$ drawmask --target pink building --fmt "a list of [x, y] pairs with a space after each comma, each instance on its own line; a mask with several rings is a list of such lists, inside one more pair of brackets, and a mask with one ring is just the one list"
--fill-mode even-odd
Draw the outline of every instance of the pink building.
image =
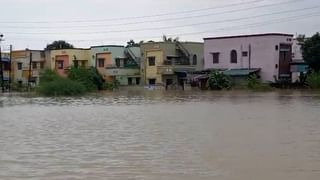
[[[259, 75], [263, 81], [275, 81], [275, 79], [284, 79], [291, 80], [290, 63], [292, 60], [292, 51], [293, 35], [288, 34], [270, 33], [268, 34], [262, 34], [248, 35], [204, 38], [204, 65], [205, 69], [224, 69], [235, 70], [239, 72], [243, 70], [248, 73], [252, 70], [256, 69], [260, 69]], [[243, 72], [239, 74], [243, 74]]]

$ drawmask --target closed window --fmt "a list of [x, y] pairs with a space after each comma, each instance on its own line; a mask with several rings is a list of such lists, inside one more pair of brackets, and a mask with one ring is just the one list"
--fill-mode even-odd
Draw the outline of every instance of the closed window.
[[236, 50], [232, 50], [230, 53], [230, 62], [233, 63], [237, 63], [237, 51]]
[[243, 57], [247, 57], [248, 55], [248, 51], [243, 51], [242, 54]]
[[40, 69], [44, 69], [44, 62], [40, 62]]
[[197, 55], [193, 55], [193, 65], [197, 65]]
[[18, 70], [22, 70], [22, 63], [17, 63], [17, 68]]
[[103, 58], [99, 58], [98, 61], [98, 67], [105, 67], [105, 63], [104, 65], [105, 59]]
[[211, 53], [213, 58], [213, 64], [215, 64], [219, 63], [219, 59], [220, 53], [216, 52], [215, 53]]
[[63, 69], [64, 67], [64, 61], [62, 60], [58, 60], [57, 63], [57, 68], [59, 69]]
[[32, 62], [32, 69], [37, 69], [37, 62]]
[[155, 57], [148, 57], [148, 62], [149, 66], [155, 66]]

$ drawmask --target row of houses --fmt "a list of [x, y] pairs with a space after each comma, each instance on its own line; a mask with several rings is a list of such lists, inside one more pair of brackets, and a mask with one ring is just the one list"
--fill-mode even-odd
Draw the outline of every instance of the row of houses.
[[140, 47], [130, 47], [110, 45], [98, 46], [94, 46], [87, 49], [77, 48], [46, 51], [42, 50], [16, 50], [11, 52], [11, 55], [3, 54], [2, 62], [3, 80], [10, 80], [17, 83], [23, 84], [31, 82], [35, 84], [39, 83], [39, 77], [42, 70], [48, 68], [54, 70], [61, 76], [66, 76], [70, 67], [95, 67], [107, 83], [117, 80], [122, 85], [161, 85], [165, 86], [176, 85], [182, 85], [193, 80], [198, 80], [212, 70], [216, 69], [235, 78], [247, 76], [251, 74], [257, 74], [263, 81], [274, 82], [278, 80], [284, 80], [295, 81], [299, 79], [299, 75], [307, 70], [301, 54], [300, 45], [290, 34], [268, 33], [270, 34], [260, 34], [222, 37], [204, 38], [204, 42], [149, 42], [141, 44]]

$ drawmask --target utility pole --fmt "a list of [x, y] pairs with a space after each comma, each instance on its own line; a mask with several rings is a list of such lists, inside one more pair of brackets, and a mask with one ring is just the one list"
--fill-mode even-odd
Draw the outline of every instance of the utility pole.
[[4, 39], [1, 39], [5, 36], [2, 34], [0, 34], [0, 69], [1, 83], [2, 92], [3, 94], [5, 90], [4, 87], [4, 80], [3, 67], [2, 58], [1, 45], [1, 41]]
[[31, 70], [32, 66], [32, 52], [30, 52], [29, 61], [29, 69], [28, 84], [28, 89], [30, 92], [31, 86], [30, 81], [31, 83], [32, 68]]
[[[0, 45], [0, 69], [1, 83], [2, 93], [4, 93], [4, 76], [3, 78], [4, 75], [3, 70], [2, 55], [1, 48], [1, 44]], [[1, 42], [1, 38], [0, 41]]]
[[9, 93], [11, 90], [11, 85], [12, 79], [11, 81], [12, 77], [12, 45], [10, 45], [10, 59], [9, 63], [10, 61], [9, 68]]

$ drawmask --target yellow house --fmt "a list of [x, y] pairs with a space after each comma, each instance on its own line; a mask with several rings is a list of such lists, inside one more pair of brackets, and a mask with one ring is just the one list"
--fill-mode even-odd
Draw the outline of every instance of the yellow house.
[[195, 42], [147, 42], [140, 45], [142, 58], [141, 63], [141, 72], [142, 78], [144, 85], [158, 85], [171, 86], [182, 85], [188, 83], [188, 74], [193, 72], [198, 71], [203, 69], [203, 43]]
[[20, 84], [32, 83], [37, 84], [39, 81], [40, 74], [43, 69], [44, 69], [45, 65], [45, 52], [41, 50], [31, 50], [28, 49], [24, 50], [20, 50], [12, 51], [12, 63], [11, 61], [12, 69], [13, 81]]
[[64, 76], [66, 76], [68, 71], [72, 66], [77, 67], [88, 67], [93, 66], [92, 60], [91, 62], [90, 59], [90, 49], [85, 49], [77, 48], [75, 49], [67, 49], [55, 50], [51, 50], [49, 54], [50, 54], [47, 60], [47, 62], [51, 64], [50, 65], [51, 69], [56, 71], [59, 75]]
[[162, 82], [162, 73], [157, 72], [159, 71], [158, 67], [163, 65], [163, 51], [160, 49], [154, 49], [152, 50], [147, 50], [145, 53], [147, 60], [145, 64], [145, 77], [149, 78], [148, 79], [148, 83], [151, 84], [156, 84], [156, 82]]

